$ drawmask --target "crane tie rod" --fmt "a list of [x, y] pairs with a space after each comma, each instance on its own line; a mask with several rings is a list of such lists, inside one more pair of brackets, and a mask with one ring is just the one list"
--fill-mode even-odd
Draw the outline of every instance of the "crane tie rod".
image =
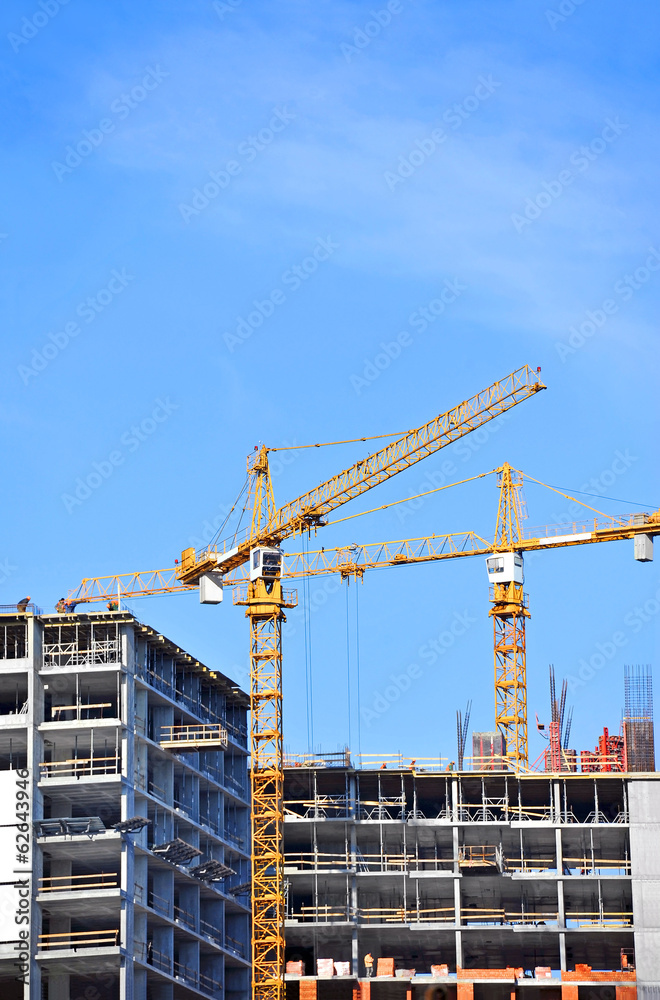
[[317, 448], [334, 445], [362, 442], [383, 438], [389, 438], [394, 439], [412, 433], [410, 430], [403, 432], [395, 432], [391, 434], [380, 434], [367, 437], [362, 437], [338, 441], [326, 442], [311, 444], [274, 447], [269, 447], [265, 450], [272, 452], [286, 450]]
[[391, 507], [399, 504], [408, 502], [440, 491], [494, 474], [499, 470], [495, 469], [462, 480], [439, 487], [411, 496], [359, 513], [343, 517], [333, 521], [328, 522], [328, 524], [336, 524], [353, 518], [358, 517]]
[[[591, 506], [558, 488], [553, 487], [538, 480], [525, 473], [521, 473], [523, 477], [561, 495], [567, 499], [571, 500], [600, 515], [609, 519], [613, 519], [613, 515], [601, 511]], [[619, 502], [627, 502], [625, 501], [616, 501]], [[582, 491], [574, 491], [578, 493]], [[590, 494], [582, 494], [585, 495], [592, 495]]]

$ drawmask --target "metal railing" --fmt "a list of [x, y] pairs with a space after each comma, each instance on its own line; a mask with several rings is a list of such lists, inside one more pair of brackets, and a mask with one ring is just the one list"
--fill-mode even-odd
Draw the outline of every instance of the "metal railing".
[[44, 668], [55, 667], [64, 667], [88, 665], [116, 664], [121, 662], [121, 640], [117, 639], [93, 641], [90, 649], [80, 648], [78, 642], [44, 644], [43, 651], [43, 662]]
[[225, 829], [222, 835], [225, 839], [230, 841], [240, 847], [243, 847], [245, 844], [245, 837], [241, 836], [237, 833], [231, 830]]
[[229, 935], [225, 933], [225, 941], [224, 945], [226, 949], [243, 958], [246, 956], [246, 946], [241, 942], [235, 939]]
[[109, 929], [105, 930], [98, 930], [44, 934], [39, 934], [38, 945], [39, 949], [56, 948], [74, 950], [80, 947], [117, 947], [119, 939], [119, 929]]
[[167, 748], [172, 748], [178, 746], [199, 748], [205, 745], [228, 747], [227, 731], [218, 724], [214, 725], [198, 724], [188, 724], [186, 725], [177, 725], [161, 726], [161, 732], [160, 745]]
[[196, 926], [195, 914], [188, 911], [182, 907], [175, 904], [173, 908], [173, 919], [178, 923], [182, 924], [190, 929], [195, 930]]
[[216, 714], [199, 700], [194, 699], [176, 687], [174, 683], [143, 664], [137, 664], [135, 673], [136, 677], [160, 691], [189, 711], [193, 715], [206, 720], [208, 724], [221, 726], [236, 743], [243, 747], [247, 746], [248, 728], [237, 726]]
[[43, 877], [39, 879], [39, 892], [58, 892], [115, 888], [119, 888], [118, 873], [99, 873]]
[[175, 960], [173, 964], [173, 976], [191, 985], [214, 997], [222, 988], [222, 984], [212, 978], [185, 964]]
[[222, 779], [218, 778], [219, 783], [223, 784], [228, 788], [232, 789], [237, 792], [242, 799], [247, 799], [249, 795], [246, 785], [243, 784], [231, 775], [225, 774]]
[[218, 944], [222, 945], [222, 934], [217, 926], [201, 918], [200, 917], [199, 926], [199, 934]]
[[581, 927], [586, 926], [596, 926], [629, 927], [633, 926], [633, 915], [632, 911], [566, 911], [566, 927], [575, 926]]
[[[101, 713], [95, 718], [100, 719], [104, 718], [103, 714], [105, 709], [109, 709], [114, 710], [114, 715], [105, 718], [118, 719], [118, 714], [116, 701], [112, 702], [96, 703], [85, 703], [79, 702], [74, 705], [52, 705], [50, 712], [52, 721], [87, 721], [91, 720], [91, 716], [87, 714], [84, 720], [82, 713], [84, 712], [88, 713], [93, 710]], [[75, 716], [71, 719], [63, 719], [61, 714], [71, 712]]]
[[89, 758], [79, 758], [59, 761], [43, 762], [39, 763], [40, 773], [40, 779], [44, 779], [64, 777], [73, 777], [77, 778], [105, 775], [116, 775], [121, 773], [121, 760], [119, 755]]
[[316, 819], [335, 818], [341, 818], [349, 816], [349, 799], [343, 795], [326, 795], [307, 800], [288, 800], [284, 802], [284, 815], [300, 818], [312, 818]]
[[19, 609], [17, 604], [4, 605], [0, 605], [0, 614], [18, 615], [27, 613], [37, 615], [43, 614], [43, 609], [35, 604], [29, 602], [26, 606]]

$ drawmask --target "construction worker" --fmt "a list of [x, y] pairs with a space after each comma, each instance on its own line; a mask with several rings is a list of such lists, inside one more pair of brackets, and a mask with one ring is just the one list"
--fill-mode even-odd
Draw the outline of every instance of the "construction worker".
[[371, 953], [367, 953], [364, 958], [364, 962], [366, 973], [366, 978], [371, 978], [373, 974], [373, 957]]
[[117, 611], [119, 607], [118, 602], [116, 601], [112, 600], [108, 601], [106, 606], [109, 611]]
[[61, 598], [56, 605], [56, 610], [59, 614], [63, 614], [67, 613], [67, 604], [65, 599]]
[[17, 604], [17, 610], [20, 612], [25, 613], [28, 605], [31, 599], [29, 595], [27, 597], [21, 600]]

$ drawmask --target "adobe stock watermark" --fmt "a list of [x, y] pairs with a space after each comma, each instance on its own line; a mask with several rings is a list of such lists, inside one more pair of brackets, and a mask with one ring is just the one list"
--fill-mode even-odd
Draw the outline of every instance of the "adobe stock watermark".
[[617, 115], [614, 119], [606, 118], [604, 127], [599, 135], [573, 152], [569, 158], [570, 167], [561, 170], [554, 180], [542, 182], [542, 189], [533, 197], [527, 197], [522, 213], [512, 213], [511, 220], [516, 231], [521, 234], [527, 226], [531, 225], [557, 200], [579, 175], [589, 170], [591, 166], [616, 140], [630, 126], [621, 122]]
[[117, 468], [124, 464], [127, 456], [136, 452], [170, 416], [175, 410], [179, 409], [179, 404], [172, 402], [169, 396], [164, 399], [160, 398], [155, 400], [155, 406], [148, 415], [121, 435], [120, 440], [121, 448], [113, 449], [103, 460], [92, 462], [92, 471], [83, 477], [78, 477], [72, 492], [60, 494], [67, 513], [71, 514], [75, 508], [80, 506], [113, 475]]
[[[190, 536], [188, 540], [188, 546], [198, 550], [208, 545], [216, 536], [233, 510], [229, 505], [221, 504], [212, 519], [205, 519], [201, 527], [200, 535]], [[296, 462], [301, 455], [301, 451], [296, 449], [298, 442], [294, 439], [292, 443], [286, 442], [277, 446], [278, 450], [275, 455], [269, 456], [269, 468], [272, 481], [276, 479], [290, 466]], [[296, 450], [288, 451], [289, 446]]]
[[568, 357], [574, 355], [587, 341], [604, 328], [610, 318], [619, 312], [620, 304], [627, 302], [649, 281], [654, 272], [660, 271], [660, 253], [652, 245], [649, 249], [649, 255], [642, 264], [631, 273], [627, 273], [615, 283], [612, 290], [615, 297], [608, 297], [595, 309], [585, 311], [585, 319], [569, 328], [569, 336], [566, 341], [555, 341], [555, 347], [563, 364]]
[[[449, 136], [443, 127], [437, 125], [430, 133], [415, 143], [415, 147], [406, 154], [399, 157], [398, 166], [393, 170], [384, 172], [384, 179], [390, 191], [394, 191], [397, 186], [409, 178], [434, 155], [447, 140]], [[460, 129], [463, 125], [495, 92], [502, 84], [494, 80], [492, 75], [478, 77], [478, 82], [473, 92], [444, 112], [441, 119], [453, 131]]]
[[0, 562], [0, 585], [6, 583], [14, 574], [19, 568], [10, 562], [9, 558], [6, 558]]
[[[281, 307], [287, 300], [287, 292], [277, 286], [262, 299], [253, 300], [254, 309], [245, 315], [236, 317], [237, 324], [233, 333], [228, 331], [223, 334], [223, 340], [230, 353], [251, 337], [253, 333], [263, 325], [264, 321], [272, 316], [277, 308]], [[296, 292], [319, 269], [319, 264], [327, 261], [338, 248], [339, 244], [334, 242], [331, 237], [318, 238], [315, 246], [309, 255], [283, 272], [280, 281], [290, 293]]]
[[28, 16], [23, 17], [19, 33], [11, 32], [6, 36], [14, 52], [18, 53], [21, 47], [27, 44], [57, 15], [62, 7], [68, 4], [71, 0], [39, 0], [38, 9]]
[[[617, 449], [614, 454], [614, 458], [610, 465], [601, 471], [597, 476], [593, 476], [580, 485], [579, 493], [590, 493], [605, 497], [610, 493], [618, 478], [626, 474], [633, 464], [638, 461], [639, 457], [631, 454], [630, 450], [626, 448], [624, 451]], [[594, 512], [585, 512], [585, 507], [576, 502], [572, 502], [565, 511], [558, 515], [553, 513], [554, 524], [578, 519]]]
[[370, 10], [370, 18], [363, 26], [352, 28], [352, 44], [344, 42], [340, 44], [340, 50], [349, 64], [355, 56], [360, 55], [372, 42], [376, 38], [380, 36], [382, 32], [391, 22], [393, 17], [403, 11], [404, 7], [402, 0], [390, 0], [382, 10]]
[[[592, 476], [581, 484], [578, 493], [585, 494], [594, 493], [600, 496], [606, 497], [610, 494], [617, 480], [626, 474], [633, 464], [639, 460], [638, 456], [632, 455], [628, 448], [618, 449], [614, 452], [614, 457], [610, 464], [600, 471], [596, 476]], [[576, 528], [580, 525], [585, 525], [596, 517], [594, 511], [588, 509], [582, 504], [573, 500], [563, 511], [550, 513], [550, 524], [560, 526], [572, 523]], [[525, 553], [524, 559], [526, 566], [543, 556], [542, 550], [532, 550]], [[534, 537], [541, 530], [536, 528], [529, 528], [526, 533], [528, 537]]]
[[214, 0], [212, 7], [222, 22], [224, 20], [227, 14], [233, 14], [238, 7], [243, 3], [243, 0]]
[[[28, 384], [31, 378], [36, 377], [52, 363], [84, 329], [76, 320], [67, 321], [60, 329], [48, 333], [46, 343], [39, 349], [33, 348], [31, 354], [31, 364], [17, 366], [17, 372], [24, 385]], [[127, 273], [126, 267], [119, 270], [113, 269], [110, 274], [110, 278], [106, 285], [79, 303], [76, 309], [76, 315], [90, 325], [134, 279], [133, 275]]]
[[553, 31], [557, 30], [558, 25], [563, 23], [574, 14], [577, 8], [586, 2], [586, 0], [562, 0], [556, 10], [550, 8], [545, 10], [545, 17]]
[[[361, 374], [351, 374], [349, 380], [356, 394], [360, 395], [363, 389], [374, 383], [401, 355], [403, 351], [415, 343], [410, 331], [406, 330], [399, 333], [392, 342], [380, 341], [379, 350], [371, 359], [365, 358]], [[445, 280], [438, 296], [425, 305], [420, 307], [411, 314], [408, 320], [409, 327], [422, 334], [445, 312], [447, 305], [453, 304], [468, 287], [461, 283], [458, 278]]]
[[[110, 974], [103, 975], [98, 973], [93, 976], [95, 982], [104, 990], [102, 994], [96, 986], [91, 984], [85, 986], [83, 993], [71, 1000], [108, 1000], [114, 993], [115, 977]], [[90, 977], [81, 977], [84, 979]]]
[[647, 625], [655, 620], [660, 613], [660, 587], [641, 605], [637, 605], [623, 617], [623, 623], [626, 629], [617, 629], [603, 642], [597, 642], [593, 653], [586, 658], [580, 658], [577, 675], [571, 674], [567, 679], [569, 689], [572, 693], [588, 684], [596, 675], [602, 669], [617, 656], [619, 651], [627, 645], [631, 635], [636, 635]]
[[[389, 683], [374, 697], [370, 707], [362, 707], [361, 712], [362, 720], [369, 726], [380, 718], [410, 690], [414, 682], [418, 681], [424, 674], [424, 668], [416, 661], [399, 673], [391, 673], [388, 678]], [[427, 667], [433, 667], [478, 620], [466, 609], [462, 612], [455, 612], [446, 628], [428, 642], [419, 647], [417, 654], [418, 660], [422, 660]]]
[[[397, 504], [392, 510], [401, 524], [415, 515], [430, 497], [417, 495], [448, 485], [461, 474], [459, 467], [453, 459], [445, 458], [438, 468], [426, 471], [424, 477], [413, 492], [412, 498], [404, 503]], [[514, 415], [512, 410], [508, 410], [454, 443], [452, 453], [464, 463], [468, 462]]]
[[[339, 573], [335, 573], [324, 580], [322, 584], [314, 587], [309, 596], [309, 610], [310, 614], [314, 614], [322, 608], [326, 606], [329, 600], [341, 590], [343, 582]], [[283, 628], [283, 636], [287, 638], [293, 637], [298, 632], [298, 626], [288, 619]], [[348, 586], [348, 582], [344, 585]]]
[[285, 108], [275, 107], [267, 124], [254, 134], [250, 135], [237, 146], [236, 155], [241, 159], [233, 158], [225, 162], [224, 166], [218, 170], [209, 171], [210, 180], [193, 189], [188, 203], [180, 203], [178, 207], [183, 220], [187, 225], [192, 217], [196, 217], [229, 186], [234, 178], [241, 175], [246, 165], [252, 163], [260, 153], [267, 149], [297, 116], [293, 113]]
[[110, 104], [109, 111], [115, 117], [105, 117], [99, 120], [96, 127], [82, 130], [82, 137], [74, 144], [67, 145], [62, 161], [52, 161], [51, 166], [59, 182], [69, 175], [105, 141], [106, 137], [114, 132], [118, 122], [125, 120], [147, 97], [152, 92], [157, 89], [165, 78], [170, 77], [169, 73], [157, 67], [146, 67], [146, 72], [140, 83], [134, 85], [128, 93], [123, 93]]

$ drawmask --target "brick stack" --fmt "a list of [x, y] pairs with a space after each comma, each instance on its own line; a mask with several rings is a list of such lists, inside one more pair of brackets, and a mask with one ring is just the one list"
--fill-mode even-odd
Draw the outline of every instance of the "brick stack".
[[301, 979], [299, 996], [300, 1000], [317, 1000], [317, 981], [313, 979]]

